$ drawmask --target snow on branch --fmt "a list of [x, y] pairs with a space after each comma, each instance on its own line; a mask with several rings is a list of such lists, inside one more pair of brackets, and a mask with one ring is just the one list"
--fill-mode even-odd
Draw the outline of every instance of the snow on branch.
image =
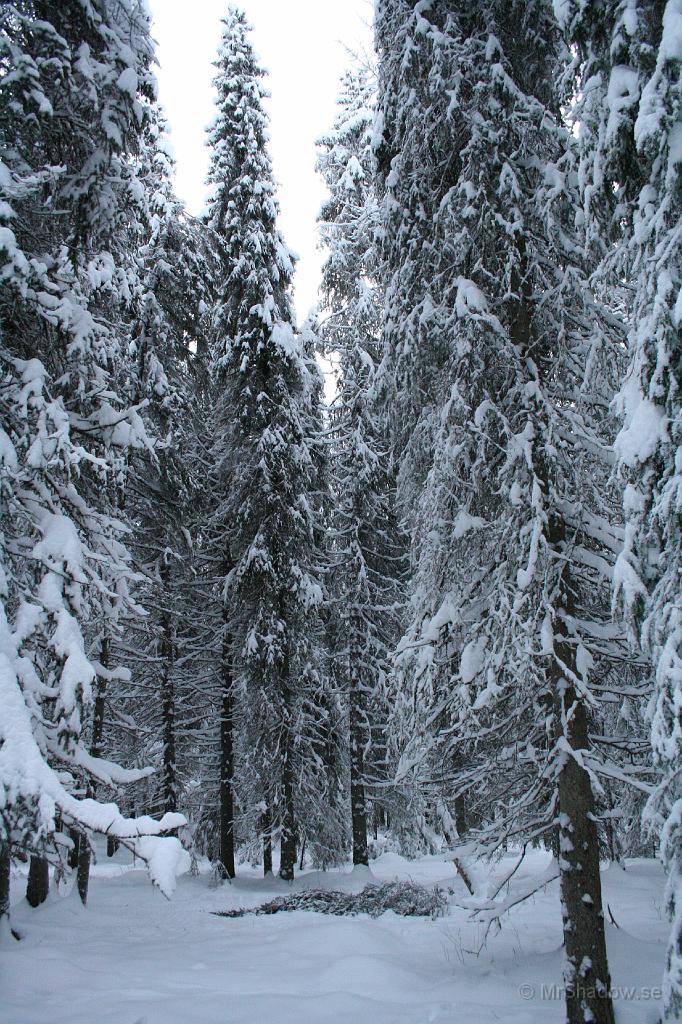
[[153, 837], [171, 847], [145, 844], [139, 847], [141, 857], [148, 863], [152, 880], [165, 892], [172, 891], [169, 880], [172, 865], [181, 870], [184, 860], [175, 847], [177, 839], [161, 838], [162, 834], [185, 825], [187, 820], [179, 813], [167, 813], [158, 821], [147, 815], [134, 818], [124, 818], [116, 804], [99, 802], [90, 798], [78, 799], [67, 791], [55, 770], [46, 762], [33, 734], [29, 714], [14, 670], [7, 654], [0, 652], [0, 702], [3, 712], [0, 722], [0, 809], [25, 804], [37, 808], [38, 831], [45, 836], [54, 830], [56, 810], [60, 811], [65, 819], [84, 828], [123, 840], [139, 840]]

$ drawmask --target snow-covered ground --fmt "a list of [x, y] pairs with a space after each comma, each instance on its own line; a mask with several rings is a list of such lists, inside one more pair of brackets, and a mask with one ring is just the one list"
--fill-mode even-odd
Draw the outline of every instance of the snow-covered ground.
[[[440, 920], [408, 919], [389, 913], [379, 918], [340, 918], [302, 912], [230, 919], [213, 916], [211, 911], [253, 905], [292, 888], [276, 879], [263, 880], [256, 871], [242, 865], [237, 881], [211, 889], [208, 875], [182, 877], [171, 902], [153, 889], [144, 870], [133, 868], [128, 855], [120, 852], [112, 862], [102, 856], [93, 868], [88, 909], [81, 908], [75, 891], [63, 897], [54, 893], [42, 908], [32, 911], [23, 898], [24, 878], [15, 875], [13, 921], [26, 935], [19, 944], [6, 936], [0, 948], [0, 1024], [446, 1024], [560, 1024], [564, 1018], [560, 991], [562, 951], [557, 882], [510, 912], [498, 934], [477, 954], [483, 927], [471, 922], [469, 912], [455, 906]], [[659, 1003], [646, 992], [660, 985], [667, 927], [662, 904], [662, 871], [654, 861], [634, 860], [623, 870], [613, 866], [603, 872], [605, 898], [619, 927], [607, 926], [613, 988], [623, 990], [616, 1002], [617, 1024], [647, 1024], [656, 1020]], [[454, 900], [467, 895], [451, 864], [436, 856], [412, 862], [386, 852], [370, 868], [377, 881], [401, 878], [451, 887]], [[369, 878], [361, 872], [302, 873], [292, 886], [361, 889]], [[547, 868], [548, 856], [538, 851], [529, 855], [511, 883], [520, 890]], [[494, 870], [497, 876], [514, 862], [511, 856]]]

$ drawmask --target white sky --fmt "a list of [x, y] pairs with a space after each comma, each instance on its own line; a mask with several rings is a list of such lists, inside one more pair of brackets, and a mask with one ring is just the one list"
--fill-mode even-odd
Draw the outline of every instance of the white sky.
[[[271, 151], [281, 207], [280, 227], [289, 246], [300, 256], [295, 282], [297, 314], [302, 319], [316, 300], [321, 260], [317, 245], [315, 221], [325, 191], [315, 172], [315, 139], [332, 125], [340, 76], [350, 60], [348, 50], [365, 53], [371, 46], [372, 0], [243, 0], [240, 4], [253, 28], [252, 41], [261, 63], [268, 71], [267, 85], [272, 95], [268, 105], [271, 119]], [[205, 128], [213, 116], [212, 62], [215, 58], [221, 32], [220, 19], [227, 11], [227, 0], [148, 0], [153, 15], [153, 35], [157, 42], [159, 97], [168, 118], [177, 166], [176, 191], [191, 213], [197, 214], [203, 209], [208, 155], [205, 145]]]

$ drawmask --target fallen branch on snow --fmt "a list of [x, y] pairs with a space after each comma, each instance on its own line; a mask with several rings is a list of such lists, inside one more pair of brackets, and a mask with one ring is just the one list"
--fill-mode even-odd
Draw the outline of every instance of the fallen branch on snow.
[[437, 888], [429, 889], [416, 883], [404, 882], [392, 882], [381, 885], [368, 885], [359, 893], [348, 893], [332, 890], [305, 890], [277, 898], [257, 907], [248, 909], [242, 908], [220, 912], [216, 912], [217, 916], [235, 918], [250, 914], [263, 915], [300, 910], [343, 916], [365, 913], [374, 918], [389, 910], [402, 916], [435, 917], [442, 915], [447, 907], [446, 893]]

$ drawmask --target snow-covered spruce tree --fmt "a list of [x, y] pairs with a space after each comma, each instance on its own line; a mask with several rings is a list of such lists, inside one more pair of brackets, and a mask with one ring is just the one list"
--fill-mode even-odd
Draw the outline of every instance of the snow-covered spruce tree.
[[559, 867], [566, 954], [567, 1015], [571, 1022], [613, 1022], [601, 903], [597, 820], [600, 777], [628, 777], [596, 737], [602, 677], [626, 652], [610, 622], [610, 576], [618, 547], [618, 494], [608, 491], [608, 456], [615, 426], [608, 410], [620, 373], [621, 338], [592, 300], [582, 262], [583, 245], [575, 230], [579, 205], [573, 137], [560, 120], [563, 98], [555, 88], [560, 63], [566, 60], [547, 2], [474, 5], [384, 0], [378, 7], [377, 29], [380, 63], [376, 154], [383, 187], [387, 365], [405, 505], [412, 508], [414, 583], [410, 625], [398, 662], [421, 730], [400, 767], [406, 774], [445, 732], [451, 793], [476, 800], [487, 821], [474, 831], [490, 850], [510, 837], [552, 836], [559, 823]]
[[267, 144], [267, 118], [263, 108], [263, 74], [252, 52], [245, 15], [231, 7], [224, 21], [215, 81], [218, 111], [209, 136], [211, 146], [209, 224], [219, 238], [224, 273], [215, 314], [214, 359], [218, 389], [213, 429], [216, 507], [211, 524], [224, 579], [224, 697], [222, 721], [224, 737], [221, 787], [232, 786], [233, 723], [237, 701], [251, 754], [250, 768], [260, 787], [260, 799], [281, 837], [280, 876], [291, 880], [296, 858], [296, 798], [307, 769], [315, 753], [315, 724], [311, 716], [320, 684], [317, 660], [319, 625], [318, 610], [322, 597], [315, 540], [314, 501], [316, 460], [311, 451], [311, 371], [300, 335], [295, 330], [289, 295], [293, 261], [276, 227], [277, 203]]
[[671, 1022], [682, 1014], [682, 301], [682, 153], [679, 148], [682, 117], [682, 3], [667, 3], [655, 69], [642, 91], [635, 128], [635, 142], [646, 169], [634, 219], [632, 271], [637, 287], [633, 317], [632, 358], [622, 396], [625, 425], [615, 444], [628, 481], [625, 494], [626, 536], [624, 552], [617, 566], [616, 589], [623, 583], [623, 596], [641, 629], [642, 646], [650, 653], [655, 671], [655, 695], [652, 718], [652, 747], [664, 777], [646, 812], [663, 826], [661, 851], [669, 872], [667, 903], [673, 923], [664, 985], [665, 1015]]
[[300, 865], [304, 865], [305, 855], [313, 865], [324, 869], [347, 861], [349, 850], [349, 827], [348, 716], [343, 690], [335, 673], [336, 661], [332, 636], [335, 625], [330, 590], [333, 585], [333, 571], [330, 565], [328, 545], [335, 500], [333, 490], [328, 411], [324, 402], [324, 381], [316, 360], [322, 348], [317, 310], [312, 310], [301, 326], [300, 333], [308, 379], [306, 409], [314, 485], [309, 494], [316, 553], [320, 563], [318, 577], [327, 576], [327, 584], [320, 613], [323, 628], [317, 639], [314, 660], [318, 667], [317, 684], [312, 692], [313, 702], [304, 723], [309, 762], [299, 774]]
[[[148, 614], [141, 620], [129, 620], [127, 641], [136, 651], [136, 692], [146, 697], [147, 706], [142, 717], [155, 745], [160, 737], [160, 791], [155, 802], [168, 811], [177, 809], [179, 791], [178, 758], [190, 756], [186, 739], [179, 754], [177, 706], [182, 704], [185, 716], [194, 717], [193, 680], [198, 668], [190, 653], [197, 615], [192, 543], [188, 528], [196, 512], [202, 478], [195, 449], [202, 432], [209, 402], [207, 353], [212, 274], [212, 254], [207, 226], [187, 216], [172, 192], [172, 160], [168, 153], [164, 119], [154, 104], [148, 113], [138, 174], [149, 198], [145, 243], [138, 251], [140, 286], [134, 307], [132, 352], [137, 370], [130, 387], [135, 402], [145, 399], [156, 439], [155, 452], [139, 451], [131, 464], [127, 511], [134, 525], [132, 544], [138, 569], [143, 571], [145, 579], [140, 596]], [[147, 692], [139, 686], [143, 680], [149, 684]]]
[[[127, 308], [130, 363], [121, 395], [134, 406], [146, 402], [146, 420], [154, 436], [154, 444], [130, 452], [118, 475], [117, 503], [130, 528], [128, 543], [139, 580], [135, 596], [146, 612], [125, 615], [117, 635], [101, 637], [102, 664], [125, 662], [130, 671], [98, 677], [93, 708], [90, 750], [133, 765], [153, 765], [155, 777], [126, 794], [128, 801], [155, 813], [178, 810], [183, 782], [196, 774], [197, 725], [202, 722], [205, 703], [197, 686], [203, 652], [197, 651], [195, 640], [198, 605], [191, 538], [187, 528], [195, 512], [200, 486], [195, 447], [205, 419], [207, 404], [207, 335], [212, 251], [206, 226], [186, 215], [172, 191], [173, 162], [168, 150], [165, 121], [156, 101], [144, 100], [142, 130], [135, 173], [144, 197], [136, 245], [132, 246], [131, 295]], [[87, 867], [79, 858], [79, 879]]]
[[3, 287], [0, 308], [1, 501], [2, 505], [0, 652], [3, 709], [0, 772], [3, 856], [15, 846], [42, 854], [64, 848], [58, 822], [79, 830], [107, 832], [131, 840], [143, 834], [157, 834], [180, 823], [182, 818], [124, 820], [116, 806], [76, 795], [100, 782], [113, 787], [148, 773], [127, 771], [88, 752], [87, 722], [95, 683], [109, 671], [100, 663], [99, 638], [115, 631], [123, 611], [131, 605], [129, 561], [112, 495], [129, 450], [149, 443], [140, 416], [115, 391], [128, 379], [126, 308], [134, 275], [129, 244], [142, 218], [143, 197], [133, 169], [142, 123], [141, 95], [152, 90], [148, 18], [134, 2], [6, 3], [0, 13], [1, 82], [0, 252]]
[[338, 391], [332, 410], [332, 470], [333, 510], [329, 537], [331, 561], [330, 587], [333, 615], [331, 662], [347, 706], [349, 753], [351, 832], [354, 864], [368, 864], [368, 799], [379, 796], [371, 787], [382, 774], [388, 713], [385, 684], [390, 653], [397, 639], [398, 595], [401, 562], [387, 439], [374, 387], [381, 340], [381, 300], [376, 283], [375, 234], [379, 223], [372, 177], [371, 139], [375, 82], [373, 73], [357, 69], [344, 75], [334, 127], [319, 142], [322, 149], [317, 166], [330, 193], [319, 214], [321, 238], [329, 253], [323, 269], [322, 292], [327, 315], [321, 337], [327, 353], [338, 364]]
[[[673, 924], [667, 960], [664, 1000], [666, 1020], [677, 1020], [682, 1010], [682, 603], [680, 580], [682, 568], [682, 463], [681, 335], [682, 309], [682, 156], [679, 143], [682, 114], [682, 3], [614, 2], [592, 9], [568, 2], [558, 6], [557, 14], [576, 53], [574, 87], [579, 99], [575, 117], [589, 129], [581, 132], [585, 209], [591, 237], [603, 243], [600, 274], [608, 286], [617, 275], [627, 276], [633, 296], [629, 345], [630, 361], [619, 401], [624, 421], [615, 445], [624, 479], [625, 541], [615, 572], [615, 595], [628, 614], [636, 637], [652, 662], [655, 682], [651, 707], [652, 747], [663, 776], [649, 803], [645, 815], [655, 834], [662, 827], [661, 851], [669, 872], [667, 900]], [[621, 232], [614, 240], [612, 227], [615, 219]]]

